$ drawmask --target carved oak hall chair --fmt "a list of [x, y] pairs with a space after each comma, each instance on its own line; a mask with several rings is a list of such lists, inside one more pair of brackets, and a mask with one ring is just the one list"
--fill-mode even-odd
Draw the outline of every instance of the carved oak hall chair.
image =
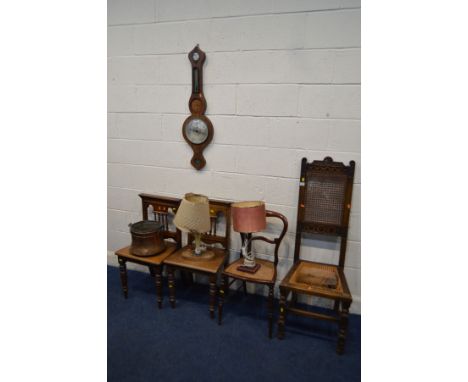
[[[240, 254], [240, 258], [232, 262], [226, 266], [222, 274], [222, 285], [220, 289], [220, 293], [218, 309], [218, 324], [221, 325], [222, 321], [222, 316], [224, 301], [224, 297], [229, 287], [234, 281], [239, 280], [243, 281], [244, 290], [246, 293], [246, 282], [250, 282], [268, 286], [268, 334], [270, 339], [272, 336], [274, 287], [277, 275], [278, 254], [279, 246], [287, 231], [288, 226], [288, 222], [285, 216], [277, 212], [266, 210], [266, 217], [273, 217], [282, 220], [283, 227], [280, 235], [272, 240], [262, 236], [255, 236], [251, 237], [250, 234], [241, 233], [243, 243], [247, 234], [250, 238], [248, 252], [250, 252], [252, 242], [256, 240], [260, 240], [274, 245], [274, 257], [273, 261], [255, 258], [256, 263], [261, 265], [259, 269], [256, 273], [244, 272], [236, 269], [243, 264], [243, 258]], [[229, 278], [233, 279], [229, 284]]]
[[[309, 317], [337, 322], [339, 327], [337, 353], [343, 354], [347, 332], [349, 308], [352, 303], [352, 299], [343, 270], [345, 263], [348, 229], [355, 165], [354, 160], [347, 166], [340, 162], [334, 162], [331, 157], [327, 157], [322, 161], [314, 161], [308, 164], [306, 158], [302, 159], [298, 207], [296, 237], [293, 266], [280, 284], [280, 314], [278, 324], [278, 336], [281, 340], [284, 336], [285, 318], [287, 312]], [[302, 260], [300, 254], [302, 232], [340, 237], [340, 252], [338, 265], [334, 265]], [[298, 294], [302, 294], [334, 300], [334, 308], [330, 315], [299, 309], [296, 305]], [[291, 301], [287, 303], [289, 293], [293, 293]]]
[[175, 214], [180, 203], [180, 199], [167, 197], [155, 196], [147, 194], [139, 194], [142, 201], [142, 206], [143, 220], [148, 220], [148, 209], [152, 205], [154, 220], [158, 221], [163, 224], [162, 236], [165, 240], [166, 248], [164, 252], [155, 256], [145, 257], [134, 256], [130, 251], [130, 246], [125, 247], [115, 252], [119, 262], [121, 283], [123, 289], [124, 297], [127, 298], [128, 294], [126, 263], [130, 262], [148, 266], [151, 276], [155, 278], [158, 307], [161, 308], [163, 299], [162, 294], [162, 275], [163, 261], [174, 252], [181, 247], [181, 231], [176, 228], [171, 230], [171, 224], [172, 219]]
[[[201, 239], [214, 253], [214, 257], [207, 259], [198, 259], [185, 256], [186, 252], [191, 250], [194, 239], [193, 235], [188, 234], [188, 245], [175, 252], [166, 258], [164, 262], [167, 266], [169, 289], [169, 298], [172, 308], [175, 308], [176, 299], [175, 288], [175, 270], [191, 273], [204, 275], [209, 277], [209, 312], [212, 319], [214, 318], [214, 309], [216, 301], [217, 287], [217, 280], [218, 274], [227, 261], [230, 247], [230, 202], [218, 201], [209, 199], [210, 220], [211, 224], [209, 232], [202, 235]], [[224, 220], [224, 232], [219, 232], [222, 220]]]

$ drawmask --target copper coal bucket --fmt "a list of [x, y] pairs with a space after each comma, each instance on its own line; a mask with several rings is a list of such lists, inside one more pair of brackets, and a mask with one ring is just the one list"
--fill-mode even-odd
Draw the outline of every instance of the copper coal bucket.
[[130, 249], [130, 251], [133, 255], [143, 257], [153, 256], [163, 252], [166, 248], [162, 235], [163, 223], [147, 220], [145, 221], [140, 221], [129, 225], [132, 238], [132, 243]]

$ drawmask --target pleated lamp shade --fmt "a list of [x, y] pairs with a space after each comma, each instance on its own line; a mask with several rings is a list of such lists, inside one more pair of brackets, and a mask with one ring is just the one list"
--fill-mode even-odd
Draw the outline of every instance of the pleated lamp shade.
[[177, 228], [185, 232], [207, 233], [210, 229], [209, 199], [203, 195], [188, 193], [182, 200], [177, 210], [174, 222]]
[[264, 202], [260, 201], [245, 201], [231, 204], [231, 209], [233, 220], [233, 228], [236, 232], [247, 233], [251, 233], [263, 231], [266, 226], [266, 215]]

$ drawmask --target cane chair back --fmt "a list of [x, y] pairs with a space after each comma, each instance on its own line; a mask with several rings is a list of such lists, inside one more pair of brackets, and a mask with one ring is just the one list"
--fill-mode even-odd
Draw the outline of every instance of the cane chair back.
[[339, 267], [344, 267], [351, 202], [355, 165], [354, 160], [347, 166], [340, 162], [334, 162], [331, 157], [327, 157], [322, 161], [314, 161], [308, 164], [306, 158], [302, 158], [297, 220], [296, 239], [294, 257], [294, 262], [299, 261], [301, 241], [303, 232], [341, 237]]

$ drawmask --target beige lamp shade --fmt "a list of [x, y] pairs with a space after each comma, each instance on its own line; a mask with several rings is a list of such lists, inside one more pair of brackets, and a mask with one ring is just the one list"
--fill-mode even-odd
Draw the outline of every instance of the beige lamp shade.
[[203, 195], [188, 193], [182, 200], [177, 210], [174, 222], [177, 228], [185, 232], [207, 233], [210, 229], [209, 199]]
[[266, 215], [264, 202], [260, 201], [244, 201], [231, 204], [231, 209], [233, 220], [233, 227], [236, 232], [249, 233], [259, 232], [264, 230], [266, 226]]

